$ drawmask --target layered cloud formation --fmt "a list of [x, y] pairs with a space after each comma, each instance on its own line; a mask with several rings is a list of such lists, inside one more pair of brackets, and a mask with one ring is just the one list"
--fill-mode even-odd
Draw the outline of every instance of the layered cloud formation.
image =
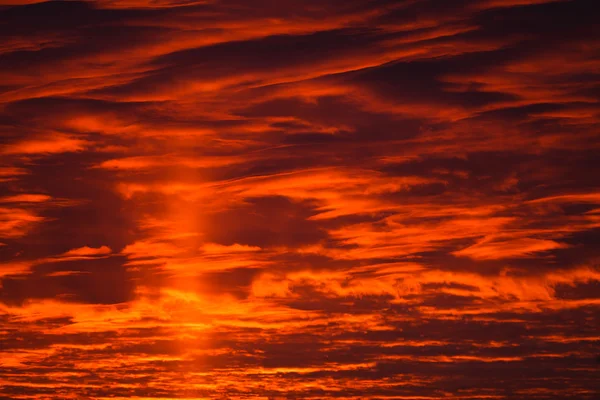
[[598, 398], [600, 311], [600, 33], [594, 1], [510, 0], [305, 0], [271, 1], [213, 0], [37, 1], [1, 0], [0, 19], [0, 399], [199, 399], [368, 399]]

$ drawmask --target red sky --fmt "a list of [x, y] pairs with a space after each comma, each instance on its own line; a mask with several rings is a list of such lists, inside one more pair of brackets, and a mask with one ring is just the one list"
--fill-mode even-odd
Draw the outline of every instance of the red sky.
[[600, 31], [595, 1], [507, 0], [178, 0], [19, 1], [0, 0], [0, 399], [598, 399], [600, 376]]

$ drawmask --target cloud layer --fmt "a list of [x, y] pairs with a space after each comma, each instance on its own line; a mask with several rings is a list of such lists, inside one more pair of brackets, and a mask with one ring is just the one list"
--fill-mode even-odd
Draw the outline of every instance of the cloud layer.
[[328, 1], [178, 1], [164, 0], [32, 1], [0, 0], [0, 399], [203, 398], [262, 399], [480, 399], [484, 398], [593, 399], [597, 396], [600, 312], [600, 129], [600, 33], [592, 0]]

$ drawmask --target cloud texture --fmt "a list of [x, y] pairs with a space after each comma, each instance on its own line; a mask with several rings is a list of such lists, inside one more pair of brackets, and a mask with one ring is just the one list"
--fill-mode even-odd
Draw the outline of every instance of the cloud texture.
[[336, 0], [324, 1], [160, 0], [36, 1], [1, 0], [0, 13], [0, 399], [442, 399], [594, 399], [598, 397], [600, 302], [600, 32], [593, 0]]

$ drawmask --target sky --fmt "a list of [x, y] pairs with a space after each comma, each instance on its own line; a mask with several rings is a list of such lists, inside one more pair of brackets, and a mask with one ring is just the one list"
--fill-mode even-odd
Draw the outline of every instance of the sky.
[[121, 0], [72, 1], [0, 0], [0, 399], [565, 399], [596, 400], [600, 393], [600, 29], [595, 0]]

